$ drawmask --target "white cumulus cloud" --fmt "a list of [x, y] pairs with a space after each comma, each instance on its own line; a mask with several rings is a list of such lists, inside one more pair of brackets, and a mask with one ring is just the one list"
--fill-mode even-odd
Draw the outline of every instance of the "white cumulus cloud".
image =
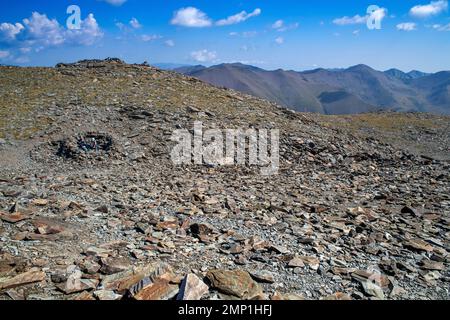
[[261, 9], [258, 8], [253, 11], [254, 12], [248, 13], [245, 11], [243, 11], [234, 15], [230, 16], [225, 19], [222, 19], [216, 22], [217, 27], [218, 26], [224, 26], [236, 24], [243, 22], [249, 19], [249, 18], [257, 16], [261, 14]]
[[333, 22], [334, 24], [339, 25], [347, 25], [358, 24], [362, 24], [366, 23], [367, 19], [367, 16], [364, 16], [356, 15], [352, 17], [345, 16], [340, 18], [338, 18], [334, 19]]
[[441, 0], [437, 1], [432, 1], [431, 3], [424, 5], [417, 5], [410, 9], [410, 14], [415, 17], [422, 18], [426, 18], [432, 16], [437, 15], [447, 10], [448, 8], [448, 1], [444, 0]]
[[103, 37], [103, 33], [100, 28], [93, 14], [92, 13], [87, 16], [87, 18], [81, 22], [81, 30], [76, 30], [74, 29], [65, 31], [65, 38], [68, 43], [79, 45], [83, 45], [87, 46], [92, 45], [99, 39]]
[[64, 28], [60, 25], [56, 19], [49, 19], [46, 14], [41, 14], [37, 12], [33, 12], [31, 17], [23, 20], [25, 27], [27, 41], [33, 44], [38, 44], [41, 46], [54, 46], [59, 45], [65, 42], [64, 32]]
[[285, 32], [285, 31], [297, 29], [299, 27], [299, 23], [293, 23], [287, 26], [283, 20], [278, 20], [274, 23], [273, 23], [271, 27], [279, 32]]
[[133, 17], [130, 21], [129, 23], [132, 28], [137, 29], [141, 28], [142, 26], [139, 21], [135, 18]]
[[275, 29], [279, 29], [283, 27], [284, 27], [284, 21], [282, 20], [277, 20], [276, 22], [272, 24], [272, 28]]
[[103, 34], [93, 14], [89, 14], [81, 23], [80, 29], [66, 29], [55, 19], [49, 19], [46, 14], [42, 14], [37, 12], [33, 12], [30, 18], [23, 19], [23, 24], [17, 22], [15, 25], [4, 23], [0, 24], [0, 42], [15, 39], [18, 50], [24, 53], [30, 52], [31, 50], [40, 51], [48, 47], [57, 46], [64, 44], [79, 45], [92, 45], [95, 41], [103, 36]]
[[346, 16], [339, 18], [334, 19], [333, 22], [336, 25], [343, 26], [348, 25], [365, 24], [369, 18], [377, 20], [381, 22], [387, 15], [387, 9], [383, 8], [379, 8], [371, 13], [364, 16], [356, 15], [352, 17]]
[[114, 6], [120, 6], [126, 2], [128, 0], [98, 0], [101, 1], [105, 2]]
[[417, 30], [417, 24], [415, 23], [409, 22], [405, 22], [407, 23], [401, 23], [396, 25], [397, 30], [406, 31], [413, 31]]
[[205, 49], [197, 51], [195, 51], [191, 52], [191, 58], [197, 62], [203, 63], [206, 62], [211, 62], [217, 59], [217, 53], [214, 51], [209, 51]]
[[212, 21], [205, 13], [194, 7], [189, 7], [183, 8], [175, 12], [170, 24], [175, 25], [189, 27], [207, 27], [212, 25]]
[[0, 41], [10, 41], [15, 40], [17, 35], [24, 29], [24, 26], [20, 23], [10, 24], [12, 23], [1, 23], [0, 26]]

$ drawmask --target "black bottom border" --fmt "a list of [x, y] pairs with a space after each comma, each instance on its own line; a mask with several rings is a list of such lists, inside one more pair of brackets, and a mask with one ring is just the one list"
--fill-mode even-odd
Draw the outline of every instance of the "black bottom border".
[[242, 301], [196, 301], [176, 302], [172, 301], [160, 302], [156, 301], [140, 302], [126, 301], [112, 302], [78, 301], [0, 301], [0, 308], [5, 316], [9, 311], [16, 318], [30, 313], [42, 315], [46, 319], [62, 319], [75, 317], [81, 320], [88, 319], [159, 319], [163, 320], [170, 319], [186, 319], [190, 320], [213, 319], [306, 319], [317, 320], [326, 317], [330, 319], [364, 319], [368, 317], [382, 320], [387, 319], [398, 313], [402, 320], [411, 317], [417, 317], [422, 313], [428, 318], [445, 314], [449, 310], [450, 304], [446, 301], [260, 301], [256, 302]]

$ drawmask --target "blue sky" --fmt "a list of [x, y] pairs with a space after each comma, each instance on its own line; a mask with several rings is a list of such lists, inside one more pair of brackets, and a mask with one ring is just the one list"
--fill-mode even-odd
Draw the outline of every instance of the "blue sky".
[[[259, 0], [242, 1], [232, 0], [223, 1], [199, 0], [183, 1], [167, 0], [39, 0], [1, 0], [0, 5], [0, 64], [52, 66], [59, 62], [70, 62], [85, 58], [119, 57], [129, 62], [200, 64], [209, 65], [227, 62], [241, 62], [269, 69], [281, 68], [299, 70], [311, 69], [319, 67], [338, 68], [364, 63], [380, 70], [394, 67], [406, 71], [417, 69], [429, 72], [450, 69], [450, 18], [447, 0], [410, 0], [383, 1], [347, 0], [343, 1]], [[81, 10], [81, 30], [69, 30], [66, 26], [66, 21], [69, 16], [66, 12], [68, 5], [78, 5]], [[366, 20], [376, 16], [381, 22], [381, 29], [369, 30]], [[367, 14], [368, 5], [376, 5], [380, 8], [375, 13]]]

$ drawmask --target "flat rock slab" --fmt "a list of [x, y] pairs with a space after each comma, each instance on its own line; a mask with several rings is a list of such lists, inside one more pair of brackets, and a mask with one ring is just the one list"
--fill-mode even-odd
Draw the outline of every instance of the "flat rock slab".
[[145, 287], [134, 296], [133, 298], [137, 300], [153, 301], [162, 300], [169, 300], [175, 297], [178, 293], [179, 289], [178, 285], [171, 284], [169, 280], [163, 279], [157, 279], [156, 281]]
[[21, 213], [15, 213], [9, 214], [4, 212], [0, 212], [0, 219], [6, 222], [11, 223], [16, 223], [21, 221], [26, 220], [30, 218], [29, 216]]
[[66, 294], [69, 294], [81, 292], [87, 290], [91, 290], [96, 288], [99, 282], [98, 280], [94, 279], [74, 279], [76, 280], [71, 280], [66, 282], [65, 284], [59, 285], [57, 287]]
[[[106, 290], [110, 290], [115, 291], [120, 294], [124, 294], [128, 291], [134, 286], [146, 278], [150, 279], [154, 279], [170, 271], [170, 266], [160, 263], [154, 263], [146, 266], [130, 268], [129, 270], [118, 273], [104, 277], [102, 281], [102, 288]], [[138, 292], [138, 289], [133, 289], [133, 294]]]
[[430, 244], [420, 239], [412, 239], [410, 240], [405, 242], [404, 245], [407, 248], [412, 249], [418, 251], [422, 251], [431, 252], [435, 249]]
[[249, 272], [252, 278], [258, 282], [265, 283], [273, 283], [275, 282], [275, 278], [273, 273], [270, 272], [265, 270], [260, 270], [262, 271], [253, 271]]
[[23, 273], [16, 276], [2, 279], [0, 279], [0, 290], [9, 289], [21, 286], [32, 283], [44, 281], [46, 277], [45, 273], [41, 271], [29, 271], [24, 273]]
[[293, 293], [282, 293], [276, 292], [272, 295], [271, 300], [278, 301], [294, 301], [305, 300], [305, 298], [301, 295]]
[[256, 299], [264, 295], [261, 288], [252, 278], [248, 272], [240, 270], [233, 271], [219, 270], [212, 270], [207, 273], [207, 278], [210, 282], [212, 287], [222, 293], [246, 300]]

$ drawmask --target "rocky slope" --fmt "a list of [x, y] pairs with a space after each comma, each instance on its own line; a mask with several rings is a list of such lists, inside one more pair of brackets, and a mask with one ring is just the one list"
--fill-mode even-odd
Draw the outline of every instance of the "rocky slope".
[[[296, 113], [264, 100], [210, 86], [196, 79], [142, 65], [126, 65], [117, 59], [102, 61], [87, 61], [55, 68], [0, 68], [0, 299], [218, 299], [449, 299], [450, 203], [449, 162], [442, 158], [426, 156], [383, 141], [379, 131], [384, 122], [378, 122], [368, 130], [372, 119], [379, 119], [380, 115], [366, 115], [364, 126], [352, 127], [352, 120]], [[277, 128], [281, 131], [279, 175], [263, 176], [255, 166], [174, 166], [169, 155], [174, 143], [169, 138], [176, 128], [192, 128], [194, 120], [209, 128]], [[434, 149], [445, 154], [449, 144], [448, 117], [418, 116], [414, 126], [415, 137], [432, 127]], [[95, 149], [88, 145], [93, 137], [97, 142]]]

